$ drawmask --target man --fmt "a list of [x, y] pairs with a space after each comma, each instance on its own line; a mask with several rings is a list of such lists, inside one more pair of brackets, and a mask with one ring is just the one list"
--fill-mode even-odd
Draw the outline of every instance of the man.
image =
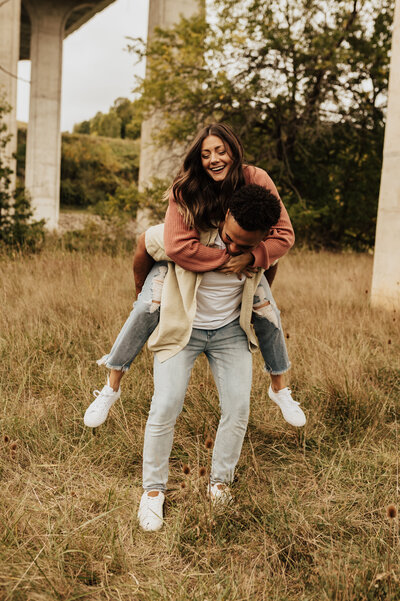
[[[206, 353], [219, 393], [221, 415], [213, 451], [209, 491], [212, 501], [228, 502], [232, 499], [229, 488], [240, 455], [248, 420], [252, 372], [251, 351], [258, 346], [251, 324], [253, 299], [263, 273], [262, 269], [253, 269], [253, 277], [240, 276], [213, 271], [202, 274], [187, 271], [170, 262], [162, 291], [160, 322], [149, 341], [149, 348], [154, 351], [154, 393], [146, 426], [143, 455], [143, 493], [138, 514], [140, 524], [144, 530], [154, 531], [162, 527], [163, 506], [168, 476], [168, 466], [176, 420], [182, 409], [186, 390], [195, 359], [202, 352]], [[217, 229], [202, 234], [202, 242], [226, 248], [232, 256], [251, 251], [266, 238], [271, 227], [278, 221], [280, 213], [280, 201], [266, 189], [256, 185], [246, 185], [234, 193], [224, 221]], [[168, 260], [163, 247], [163, 225], [149, 228], [136, 253], [135, 264], [149, 264], [149, 255], [156, 261]], [[303, 412], [298, 408], [300, 418], [306, 420]]]

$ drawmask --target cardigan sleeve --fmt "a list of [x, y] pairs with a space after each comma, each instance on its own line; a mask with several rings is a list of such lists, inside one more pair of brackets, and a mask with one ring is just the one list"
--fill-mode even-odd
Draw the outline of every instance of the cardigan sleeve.
[[170, 261], [170, 258], [166, 255], [164, 247], [163, 234], [164, 228], [164, 224], [157, 224], [159, 225], [152, 226], [147, 229], [145, 233], [145, 247], [148, 254], [156, 261]]
[[[170, 259], [185, 269], [197, 272], [211, 271], [221, 266], [229, 259], [229, 255], [225, 250], [208, 247], [200, 243], [199, 231], [187, 227], [170, 190], [169, 205], [165, 218], [164, 239], [165, 250]], [[279, 221], [271, 230], [266, 240], [262, 242], [252, 252], [254, 256], [254, 266], [266, 269], [274, 262], [288, 251], [294, 243], [294, 232], [287, 211], [281, 201], [281, 215]], [[277, 190], [272, 180], [264, 170], [248, 166], [244, 170], [246, 184], [252, 183], [260, 185], [268, 189], [279, 198]]]

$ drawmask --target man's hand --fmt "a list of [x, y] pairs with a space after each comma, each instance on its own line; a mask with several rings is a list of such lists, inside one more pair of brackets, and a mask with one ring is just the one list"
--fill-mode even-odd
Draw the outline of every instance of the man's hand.
[[133, 266], [134, 277], [136, 292], [137, 296], [141, 292], [144, 282], [148, 274], [152, 268], [155, 262], [153, 258], [147, 253], [145, 243], [145, 235], [144, 233], [139, 236], [137, 241], [137, 245], [136, 250], [134, 255]]
[[236, 273], [239, 280], [242, 274], [249, 278], [253, 277], [254, 273], [257, 273], [257, 268], [251, 266], [254, 261], [254, 257], [253, 254], [249, 252], [246, 252], [239, 255], [232, 256], [221, 266], [217, 270], [223, 273]]

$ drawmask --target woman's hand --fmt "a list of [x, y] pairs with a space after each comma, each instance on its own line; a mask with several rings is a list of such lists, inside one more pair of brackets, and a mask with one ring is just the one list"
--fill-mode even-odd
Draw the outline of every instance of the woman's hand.
[[232, 256], [221, 266], [216, 269], [224, 273], [236, 273], [239, 280], [242, 274], [249, 278], [253, 277], [254, 273], [257, 273], [257, 268], [251, 266], [254, 261], [254, 257], [253, 254], [249, 252], [246, 252], [239, 255]]

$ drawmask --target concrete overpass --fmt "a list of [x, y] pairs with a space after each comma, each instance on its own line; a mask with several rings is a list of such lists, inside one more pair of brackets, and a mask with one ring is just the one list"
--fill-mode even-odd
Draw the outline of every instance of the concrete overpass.
[[371, 305], [377, 308], [383, 308], [399, 312], [400, 308], [400, 0], [396, 0], [393, 27], [392, 47], [389, 84], [388, 104], [383, 155], [383, 161], [378, 212], [371, 294]]
[[[12, 138], [6, 150], [6, 157], [15, 172], [15, 165], [11, 155], [16, 151], [17, 135], [16, 109], [17, 101], [17, 80], [18, 60], [31, 59], [31, 77], [30, 108], [27, 137], [25, 185], [30, 194], [36, 218], [45, 218], [49, 229], [54, 229], [58, 226], [61, 150], [60, 118], [63, 40], [98, 12], [111, 4], [115, 0], [0, 0], [0, 90], [12, 109], [5, 119]], [[150, 0], [149, 31], [155, 27], [171, 25], [182, 14], [189, 17], [198, 7], [197, 0]], [[147, 150], [151, 132], [145, 133], [144, 143]]]
[[16, 115], [18, 59], [31, 59], [31, 76], [30, 109], [27, 138], [26, 163], [26, 187], [30, 194], [37, 218], [45, 218], [50, 229], [57, 227], [59, 211], [59, 201], [61, 146], [60, 119], [63, 39], [92, 17], [96, 13], [111, 4], [113, 0], [86, 1], [82, 0], [0, 0], [0, 81], [7, 101], [12, 108], [7, 125], [12, 138], [7, 150], [9, 162], [14, 166], [11, 156], [16, 149], [17, 135]]

